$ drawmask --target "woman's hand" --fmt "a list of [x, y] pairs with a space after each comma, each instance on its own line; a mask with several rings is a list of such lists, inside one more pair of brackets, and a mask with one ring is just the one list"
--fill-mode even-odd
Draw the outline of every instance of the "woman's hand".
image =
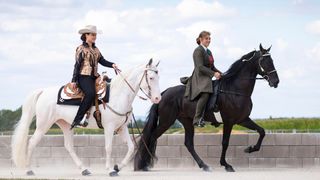
[[111, 66], [115, 69], [118, 69], [118, 66], [115, 64], [114, 64]]
[[219, 80], [221, 77], [221, 73], [217, 72], [215, 72], [214, 75], [217, 80]]
[[72, 82], [71, 85], [72, 89], [76, 89], [77, 87], [76, 83], [74, 82]]

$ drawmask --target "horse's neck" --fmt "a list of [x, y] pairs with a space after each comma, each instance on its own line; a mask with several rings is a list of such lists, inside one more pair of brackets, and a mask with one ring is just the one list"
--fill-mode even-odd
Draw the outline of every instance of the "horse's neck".
[[[134, 99], [139, 89], [139, 84], [142, 77], [144, 71], [142, 67], [138, 67], [130, 70], [127, 72], [121, 73], [121, 75], [117, 75], [111, 82], [110, 91], [110, 96], [109, 105], [120, 111], [121, 110], [123, 111], [130, 110]], [[133, 92], [129, 86], [126, 82], [125, 82], [124, 77], [126, 80], [134, 90], [136, 92]]]
[[234, 90], [240, 93], [248, 95], [251, 95], [253, 91], [255, 84], [255, 79], [257, 75], [257, 72], [255, 67], [253, 63], [249, 63], [244, 66], [241, 69], [234, 78], [232, 83], [230, 83], [230, 86], [229, 86], [231, 90]]

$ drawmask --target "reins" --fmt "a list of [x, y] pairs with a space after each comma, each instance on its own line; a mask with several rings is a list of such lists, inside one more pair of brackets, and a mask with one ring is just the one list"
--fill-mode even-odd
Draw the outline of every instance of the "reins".
[[[136, 146], [137, 148], [138, 146], [138, 144], [136, 140], [137, 138], [141, 137], [141, 139], [150, 157], [157, 158], [153, 156], [144, 139], [141, 134], [141, 132], [136, 121], [134, 114], [132, 111], [132, 107], [130, 111], [124, 114], [119, 113], [114, 110], [108, 105], [107, 106], [111, 111], [119, 116], [126, 116], [126, 119], [124, 123], [116, 130], [116, 132], [127, 122], [129, 114], [132, 114], [132, 117], [135, 125], [138, 131], [139, 135], [136, 137], [134, 136], [133, 125], [131, 125], [132, 133], [132, 138]], [[147, 75], [147, 71], [152, 69], [146, 69], [139, 83], [139, 87], [142, 92], [150, 99], [151, 99], [151, 88], [148, 81]], [[121, 70], [117, 68], [114, 68], [114, 70], [117, 75], [119, 74], [132, 91], [134, 93], [136, 93], [132, 86], [130, 84], [126, 79], [121, 73]], [[146, 79], [146, 81], [148, 86], [149, 92], [149, 94], [146, 94], [140, 86], [145, 75]], [[140, 96], [137, 96], [143, 100], [147, 100], [147, 99]]]

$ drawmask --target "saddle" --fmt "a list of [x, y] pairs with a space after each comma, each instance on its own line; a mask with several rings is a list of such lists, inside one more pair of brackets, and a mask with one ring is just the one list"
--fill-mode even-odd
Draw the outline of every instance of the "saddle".
[[[103, 130], [103, 127], [101, 123], [101, 114], [99, 108], [99, 104], [103, 104], [105, 109], [105, 104], [109, 101], [110, 87], [110, 85], [111, 79], [107, 78], [109, 77], [103, 73], [102, 76], [100, 76], [96, 79], [95, 84], [96, 95], [95, 98], [94, 105], [96, 109], [93, 115], [97, 122], [98, 127]], [[79, 87], [73, 88], [71, 84], [72, 83], [67, 83], [67, 84], [61, 87], [58, 93], [58, 95], [57, 104], [64, 105], [75, 105], [79, 106], [82, 100], [83, 100], [84, 94], [80, 88]], [[87, 118], [90, 114], [90, 112], [91, 107], [87, 113]]]
[[211, 112], [209, 111], [218, 112], [219, 110], [219, 108], [217, 103], [218, 93], [219, 95], [220, 83], [222, 81], [216, 80], [212, 81], [212, 83], [213, 92], [214, 93], [210, 94], [208, 101], [206, 105], [206, 110], [204, 111]]
[[[66, 100], [77, 99], [83, 99], [84, 95], [84, 94], [80, 88], [78, 87], [73, 88], [71, 83], [67, 83], [67, 84], [63, 86], [63, 88], [61, 92], [59, 92], [61, 100], [60, 101], [62, 102]], [[100, 101], [106, 95], [107, 87], [107, 81], [108, 77], [106, 76], [102, 76], [104, 77], [99, 76], [96, 80], [95, 82], [96, 96]]]
[[[210, 94], [208, 101], [206, 105], [205, 112], [213, 111], [214, 112], [218, 112], [219, 110], [217, 103], [217, 98], [219, 93], [220, 81], [218, 80], [214, 80], [213, 79], [212, 84], [213, 93]], [[189, 77], [182, 77], [181, 76], [180, 81], [183, 85], [186, 85], [189, 79]]]

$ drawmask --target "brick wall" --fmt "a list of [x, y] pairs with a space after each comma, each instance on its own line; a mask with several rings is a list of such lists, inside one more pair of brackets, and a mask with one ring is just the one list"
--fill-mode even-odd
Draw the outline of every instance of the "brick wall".
[[[231, 136], [229, 148], [227, 152], [227, 161], [236, 168], [238, 167], [251, 168], [271, 168], [275, 167], [296, 168], [304, 168], [320, 166], [320, 134], [267, 134], [264, 140], [260, 151], [249, 154], [244, 153], [243, 150], [249, 145], [253, 145], [257, 142], [258, 134], [234, 134]], [[184, 135], [163, 135], [158, 141], [157, 153], [158, 159], [156, 167], [168, 168], [181, 167], [198, 167], [184, 145]], [[65, 149], [62, 135], [46, 135], [35, 149], [32, 159], [32, 166], [75, 166], [69, 155]], [[78, 135], [74, 137], [75, 150], [85, 165], [93, 167], [94, 166], [104, 167], [105, 162], [104, 135]], [[195, 137], [195, 147], [197, 152], [204, 161], [214, 167], [220, 166], [219, 161], [221, 150], [221, 142], [222, 136], [219, 134], [197, 134]], [[0, 136], [0, 167], [9, 167], [13, 165], [10, 159], [10, 148], [11, 136]], [[113, 163], [120, 163], [125, 154], [127, 149], [126, 145], [122, 142], [118, 136], [115, 136], [113, 150], [112, 149]]]

